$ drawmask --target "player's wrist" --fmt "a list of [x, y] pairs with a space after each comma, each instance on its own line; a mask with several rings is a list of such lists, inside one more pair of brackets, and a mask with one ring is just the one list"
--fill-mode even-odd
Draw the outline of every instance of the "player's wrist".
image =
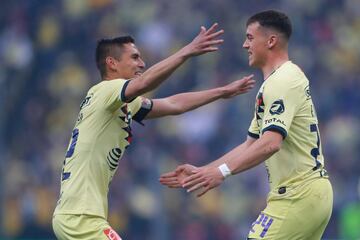
[[218, 167], [219, 171], [220, 171], [224, 178], [225, 179], [230, 176], [232, 175], [231, 171], [227, 165], [228, 164], [224, 163], [219, 166]]

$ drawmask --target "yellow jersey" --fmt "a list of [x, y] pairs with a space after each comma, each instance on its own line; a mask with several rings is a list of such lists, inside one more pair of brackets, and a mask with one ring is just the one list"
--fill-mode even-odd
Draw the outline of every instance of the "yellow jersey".
[[54, 214], [85, 214], [89, 215], [100, 216], [106, 219], [108, 210], [108, 201], [107, 197], [110, 183], [118, 167], [121, 158], [125, 150], [130, 144], [132, 135], [130, 127], [132, 120], [141, 121], [151, 109], [152, 105], [151, 100], [142, 97], [138, 97], [127, 103], [124, 96], [125, 90], [129, 80], [119, 79], [103, 81], [91, 88], [82, 102], [80, 106], [80, 111], [70, 141], [64, 162], [61, 178], [61, 187], [60, 196]]
[[255, 108], [255, 114], [248, 131], [249, 136], [259, 138], [265, 131], [274, 131], [280, 133], [284, 139], [280, 150], [265, 161], [271, 190], [281, 187], [303, 182], [316, 172], [321, 170], [324, 165], [324, 160], [321, 149], [320, 136], [315, 108], [310, 94], [309, 85], [309, 81], [301, 69], [290, 61], [287, 61], [277, 69], [264, 81], [257, 94]]

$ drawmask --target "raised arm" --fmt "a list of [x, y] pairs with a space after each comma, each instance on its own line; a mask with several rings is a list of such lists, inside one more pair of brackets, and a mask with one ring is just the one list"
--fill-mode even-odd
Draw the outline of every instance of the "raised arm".
[[223, 34], [224, 30], [216, 30], [218, 25], [219, 24], [215, 23], [207, 30], [202, 26], [199, 33], [192, 42], [187, 45], [174, 54], [153, 66], [151, 67], [140, 76], [130, 80], [130, 81], [125, 91], [125, 98], [129, 100], [141, 95], [154, 89], [162, 83], [166, 79], [181, 65], [189, 58], [193, 56], [201, 55], [209, 52], [213, 52], [218, 50], [217, 46], [223, 42], [223, 39], [218, 39], [216, 38]]
[[244, 93], [248, 92], [254, 85], [253, 75], [250, 75], [224, 86], [207, 90], [195, 92], [191, 92], [178, 94], [165, 98], [161, 99], [154, 99], [152, 109], [149, 113], [146, 118], [148, 119], [152, 118], [156, 118], [169, 115], [176, 115], [192, 110], [221, 98], [228, 98]]

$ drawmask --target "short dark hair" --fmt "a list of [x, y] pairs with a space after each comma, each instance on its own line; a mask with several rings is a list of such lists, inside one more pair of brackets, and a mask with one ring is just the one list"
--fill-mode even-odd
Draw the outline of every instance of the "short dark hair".
[[292, 27], [291, 22], [288, 16], [284, 13], [274, 10], [266, 10], [268, 11], [263, 11], [255, 14], [249, 18], [246, 24], [246, 26], [248, 26], [253, 23], [258, 22], [261, 26], [274, 29], [279, 32], [284, 34], [287, 40], [289, 40], [292, 33]]
[[121, 56], [118, 51], [116, 51], [115, 47], [121, 47], [124, 45], [122, 44], [131, 43], [135, 43], [135, 40], [130, 36], [120, 36], [120, 37], [104, 39], [100, 39], [97, 43], [95, 58], [96, 58], [96, 63], [98, 70], [99, 70], [102, 77], [106, 75], [106, 57], [110, 56], [115, 58], [119, 60]]

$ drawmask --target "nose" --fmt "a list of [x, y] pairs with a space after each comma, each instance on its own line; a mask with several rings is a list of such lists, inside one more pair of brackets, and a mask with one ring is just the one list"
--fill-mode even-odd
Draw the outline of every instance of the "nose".
[[139, 64], [138, 67], [142, 69], [144, 69], [146, 65], [144, 61], [140, 58], [139, 60]]
[[243, 48], [248, 49], [249, 47], [249, 45], [246, 39], [243, 44]]

